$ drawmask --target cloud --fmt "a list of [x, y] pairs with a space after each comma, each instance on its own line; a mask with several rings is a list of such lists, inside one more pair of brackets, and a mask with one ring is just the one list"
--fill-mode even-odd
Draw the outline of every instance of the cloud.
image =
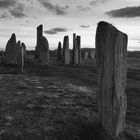
[[24, 12], [24, 5], [23, 4], [19, 4], [17, 5], [12, 9], [9, 10], [9, 12], [13, 17], [18, 18], [27, 17], [27, 16]]
[[16, 4], [16, 0], [0, 0], [0, 8], [7, 8], [12, 7]]
[[115, 18], [124, 17], [128, 18], [139, 17], [140, 15], [140, 6], [135, 6], [131, 7], [127, 7], [119, 9], [113, 10], [106, 12], [106, 14], [112, 17], [117, 17]]
[[91, 9], [90, 8], [90, 7], [77, 6], [77, 9], [82, 12], [86, 12]]
[[99, 4], [103, 4], [109, 1], [110, 0], [94, 0], [90, 2], [89, 1], [89, 5], [95, 6]]
[[91, 26], [87, 25], [80, 25], [81, 28], [89, 28]]
[[53, 13], [55, 13], [57, 15], [65, 15], [66, 13], [66, 9], [70, 8], [69, 7], [67, 4], [65, 7], [57, 6], [59, 5], [54, 5], [51, 3], [47, 1], [41, 0], [39, 1], [43, 7], [47, 9]]
[[0, 9], [4, 10], [5, 11], [1, 13], [0, 18], [1, 19], [11, 19], [12, 17], [17, 18], [27, 17], [25, 16], [27, 15], [23, 12], [25, 12], [24, 5], [20, 3], [18, 2], [20, 1], [12, 0], [0, 0]]
[[51, 35], [56, 34], [60, 32], [65, 32], [69, 31], [65, 28], [52, 28], [54, 29], [46, 30], [43, 32], [46, 34], [50, 34]]

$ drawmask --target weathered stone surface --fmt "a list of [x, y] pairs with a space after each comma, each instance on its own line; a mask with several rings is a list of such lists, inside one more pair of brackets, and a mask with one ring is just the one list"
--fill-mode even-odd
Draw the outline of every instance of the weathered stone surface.
[[26, 61], [26, 47], [25, 43], [22, 42], [21, 45], [23, 46], [24, 54], [24, 61]]
[[123, 33], [118, 30], [113, 26], [112, 25], [105, 22], [100, 22], [98, 25], [96, 35], [96, 49], [97, 57], [96, 61], [98, 70], [98, 108], [100, 121], [102, 125], [105, 129], [112, 137], [113, 139], [117, 139], [123, 133], [125, 125], [125, 121], [127, 105], [127, 101], [125, 93], [126, 82], [127, 64], [127, 35]]
[[17, 69], [19, 73], [23, 73], [24, 61], [24, 49], [23, 45], [20, 44], [20, 41], [18, 41], [17, 45], [18, 49], [17, 58]]
[[0, 53], [1, 53], [1, 63], [4, 64], [4, 51], [2, 49]]
[[62, 51], [61, 42], [58, 43], [57, 56], [57, 60], [61, 60], [62, 58]]
[[39, 25], [37, 28], [37, 43], [35, 49], [35, 58], [38, 58], [39, 56], [39, 47], [41, 42], [41, 38], [43, 35], [43, 25]]
[[64, 37], [63, 46], [63, 58], [64, 64], [69, 64], [70, 59], [69, 48], [69, 37], [67, 36]]
[[95, 55], [95, 51], [90, 51], [90, 59], [94, 60]]
[[89, 52], [87, 51], [86, 50], [84, 58], [87, 59], [88, 59]]
[[80, 65], [81, 61], [81, 36], [77, 36], [77, 41], [78, 53], [78, 62]]
[[73, 48], [72, 52], [73, 50], [72, 55], [72, 63], [74, 64], [78, 64], [78, 51], [77, 38], [75, 32], [73, 35]]
[[40, 38], [39, 51], [39, 64], [42, 65], [49, 65], [49, 44], [47, 39], [43, 36]]
[[16, 39], [16, 35], [14, 34], [13, 33], [10, 39], [9, 39], [6, 46], [5, 55], [5, 64], [12, 65], [16, 65], [17, 63], [17, 50]]

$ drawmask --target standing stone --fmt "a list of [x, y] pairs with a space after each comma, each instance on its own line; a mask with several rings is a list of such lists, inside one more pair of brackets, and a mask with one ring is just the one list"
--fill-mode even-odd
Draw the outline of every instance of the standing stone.
[[81, 61], [81, 36], [77, 36], [77, 41], [78, 53], [78, 62], [80, 65]]
[[61, 60], [62, 56], [62, 51], [61, 42], [58, 43], [57, 56], [57, 60]]
[[41, 38], [43, 35], [43, 25], [39, 25], [37, 28], [37, 43], [35, 49], [35, 58], [39, 58], [39, 47], [41, 42]]
[[72, 55], [73, 53], [72, 58], [72, 63], [74, 64], [78, 64], [78, 51], [77, 38], [75, 32], [73, 35], [73, 51]]
[[90, 56], [91, 60], [94, 60], [95, 55], [95, 51], [90, 51]]
[[70, 60], [69, 46], [69, 37], [67, 36], [64, 37], [63, 46], [63, 58], [64, 64], [69, 64]]
[[18, 41], [17, 45], [18, 49], [17, 58], [17, 69], [19, 73], [23, 73], [24, 61], [24, 49], [23, 45], [20, 45], [20, 41]]
[[5, 51], [1, 50], [1, 64], [4, 64], [4, 52]]
[[39, 64], [45, 66], [45, 65], [49, 65], [49, 44], [47, 39], [43, 36], [40, 38], [39, 51]]
[[115, 27], [108, 23], [104, 22], [99, 22], [97, 29], [96, 36], [96, 43], [97, 59], [96, 64], [97, 62], [98, 74], [98, 104], [99, 118], [102, 125], [105, 129], [108, 134], [115, 140], [121, 137], [125, 127], [125, 121], [127, 105], [127, 101], [125, 93], [126, 82], [127, 66], [127, 35], [121, 32], [115, 28]]
[[85, 54], [84, 58], [87, 60], [88, 59], [88, 55], [89, 55], [88, 51], [86, 51]]
[[23, 46], [24, 54], [24, 61], [26, 61], [26, 46], [22, 41], [21, 45]]
[[10, 65], [17, 65], [17, 50], [16, 39], [16, 35], [13, 33], [11, 37], [8, 41], [6, 46], [5, 55], [5, 64]]

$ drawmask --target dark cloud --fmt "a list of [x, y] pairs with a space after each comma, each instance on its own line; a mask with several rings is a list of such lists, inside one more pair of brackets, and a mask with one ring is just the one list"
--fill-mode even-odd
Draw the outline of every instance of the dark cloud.
[[13, 17], [15, 18], [19, 18], [26, 17], [24, 6], [23, 4], [19, 3], [19, 1], [13, 0], [0, 0], [0, 8], [3, 9], [4, 9], [4, 11], [0, 16], [1, 19], [9, 19]]
[[65, 32], [69, 31], [65, 28], [52, 28], [54, 29], [46, 30], [43, 32], [46, 34], [50, 34], [51, 35], [56, 34], [60, 32]]
[[135, 6], [131, 7], [127, 7], [119, 9], [108, 11], [110, 12], [106, 12], [106, 14], [112, 17], [117, 17], [115, 18], [120, 17], [127, 17], [125, 18], [139, 17], [140, 15], [140, 6]]
[[77, 6], [77, 8], [79, 11], [86, 12], [91, 9], [90, 8], [90, 7]]
[[89, 1], [89, 5], [95, 6], [102, 3], [103, 4], [109, 1], [110, 0], [94, 0], [90, 2]]
[[24, 5], [23, 4], [19, 4], [17, 5], [12, 9], [9, 10], [9, 12], [12, 16], [13, 17], [18, 18], [27, 17], [27, 16], [24, 12]]
[[43, 7], [47, 9], [53, 13], [55, 13], [57, 15], [62, 15], [66, 14], [66, 9], [70, 7], [66, 5], [65, 7], [57, 6], [59, 5], [54, 5], [48, 1], [40, 0], [39, 1]]
[[16, 0], [0, 0], [0, 8], [7, 8], [12, 7], [16, 4]]
[[91, 26], [87, 25], [80, 25], [81, 28], [89, 28]]

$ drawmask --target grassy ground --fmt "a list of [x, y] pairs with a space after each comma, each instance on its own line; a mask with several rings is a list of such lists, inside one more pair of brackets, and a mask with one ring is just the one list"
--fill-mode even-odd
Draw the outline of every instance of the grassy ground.
[[[103, 140], [104, 135], [104, 131], [98, 124], [98, 119], [96, 99], [97, 75], [96, 69], [93, 61], [89, 60], [83, 60], [82, 65], [72, 66], [74, 65], [63, 66], [61, 62], [57, 60], [53, 57], [50, 61], [50, 66], [48, 67], [39, 66], [35, 64], [36, 62], [29, 60], [25, 65], [25, 70], [24, 74], [17, 74], [15, 68], [1, 66], [0, 69], [0, 136], [0, 140], [94, 140]], [[127, 113], [125, 134], [126, 134], [128, 140], [140, 140], [140, 72], [140, 68], [139, 57], [134, 59], [129, 59], [128, 62], [128, 75], [126, 93], [128, 100], [128, 109]]]

